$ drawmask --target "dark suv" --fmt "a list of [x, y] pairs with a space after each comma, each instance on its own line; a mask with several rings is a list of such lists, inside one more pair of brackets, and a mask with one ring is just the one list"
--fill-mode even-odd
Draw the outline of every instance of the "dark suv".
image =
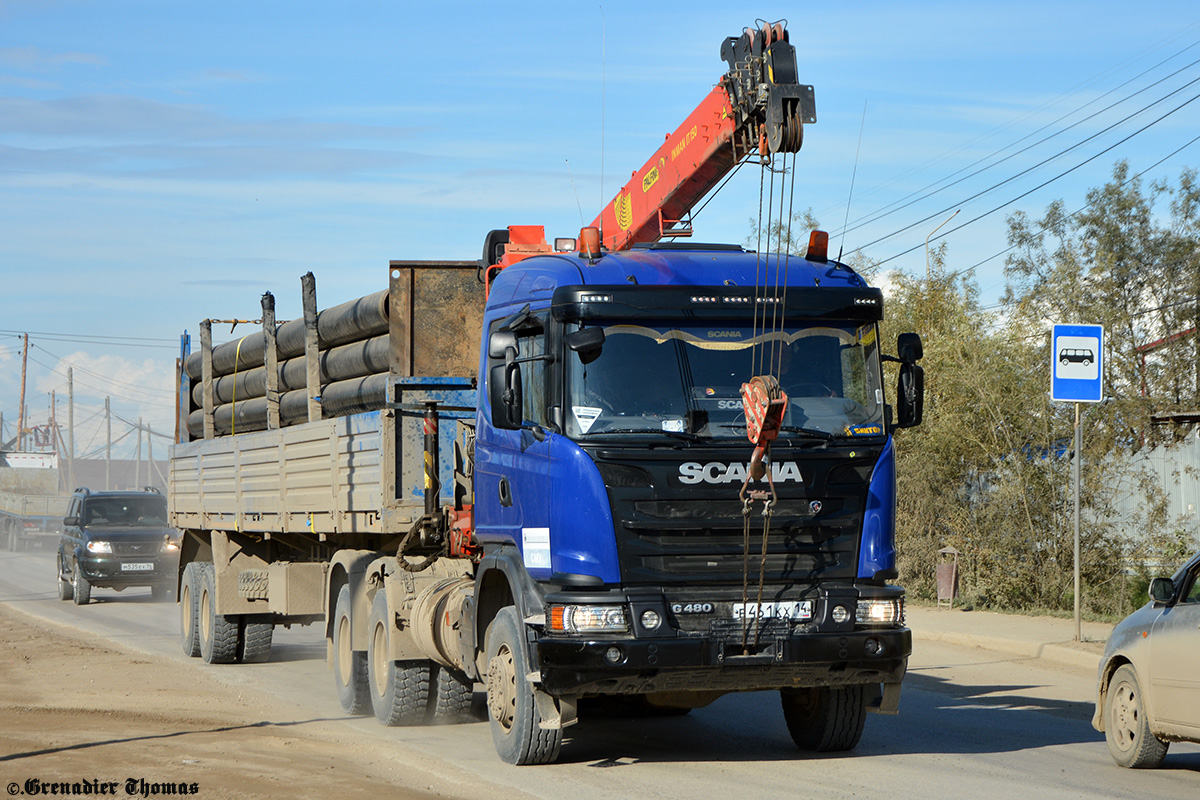
[[89, 604], [92, 587], [111, 588], [119, 591], [132, 586], [149, 586], [155, 601], [166, 600], [176, 584], [179, 558], [179, 533], [168, 525], [166, 500], [156, 489], [148, 488], [144, 491], [114, 491], [92, 492], [87, 489], [76, 489], [69, 504], [57, 555], [58, 593], [61, 600], [73, 599], [76, 604]]

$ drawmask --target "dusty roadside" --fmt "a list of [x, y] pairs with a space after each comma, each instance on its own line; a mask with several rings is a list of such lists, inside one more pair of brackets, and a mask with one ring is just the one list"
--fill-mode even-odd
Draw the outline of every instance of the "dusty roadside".
[[78, 794], [112, 782], [117, 796], [161, 796], [182, 793], [205, 798], [315, 797], [387, 797], [408, 799], [455, 796], [454, 789], [433, 785], [427, 773], [406, 770], [382, 748], [367, 747], [339, 720], [316, 719], [286, 704], [255, 695], [240, 695], [189, 666], [114, 647], [108, 642], [54, 626], [0, 604], [0, 782], [8, 795], [29, 796], [29, 781], [73, 784]]

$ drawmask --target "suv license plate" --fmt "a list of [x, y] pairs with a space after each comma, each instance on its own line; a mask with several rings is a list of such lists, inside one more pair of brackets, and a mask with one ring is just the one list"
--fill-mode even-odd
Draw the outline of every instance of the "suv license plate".
[[795, 621], [811, 620], [813, 612], [813, 603], [810, 599], [804, 601], [776, 602], [764, 602], [760, 605], [755, 603], [735, 603], [732, 607], [732, 615], [734, 619], [754, 618], [757, 610], [759, 619], [787, 619]]
[[153, 571], [154, 567], [154, 563], [148, 563], [143, 562], [139, 563], [122, 563], [121, 566], [122, 571]]

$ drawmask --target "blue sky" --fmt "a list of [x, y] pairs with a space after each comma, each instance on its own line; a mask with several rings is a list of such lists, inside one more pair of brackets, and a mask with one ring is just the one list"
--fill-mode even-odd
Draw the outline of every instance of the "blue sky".
[[[950, 269], [968, 268], [1005, 249], [1005, 214], [1021, 209], [1036, 217], [1055, 198], [1074, 211], [1121, 157], [1141, 172], [1197, 134], [1200, 100], [1119, 145], [1118, 141], [1200, 93], [1197, 83], [1118, 125], [1119, 121], [1200, 75], [1200, 6], [1191, 2], [1052, 2], [661, 3], [159, 2], [0, 1], [0, 405], [6, 438], [16, 428], [22, 331], [32, 334], [26, 401], [35, 424], [47, 420], [50, 390], [58, 389], [60, 420], [65, 419], [65, 365], [74, 364], [78, 452], [88, 453], [104, 442], [96, 417], [106, 394], [122, 419], [144, 418], [163, 433], [173, 428], [171, 389], [179, 334], [205, 318], [257, 318], [261, 293], [275, 292], [280, 319], [299, 316], [299, 275], [314, 271], [322, 308], [385, 287], [388, 259], [477, 259], [486, 231], [510, 224], [544, 224], [549, 236], [573, 236], [705, 95], [723, 72], [720, 43], [757, 19], [788, 19], [802, 80], [815, 85], [818, 117], [797, 160], [796, 208], [811, 207], [838, 244], [854, 174], [845, 249], [862, 245], [890, 268], [921, 272], [924, 237], [957, 207], [962, 213], [945, 229]], [[748, 166], [696, 218], [698, 240], [743, 242], [758, 208], [758, 170]], [[974, 270], [986, 302], [1003, 293], [1002, 256]], [[1199, 143], [1146, 172], [1147, 183], [1200, 163]], [[954, 227], [1028, 192], [1028, 196], [958, 231]], [[1069, 175], [1033, 192], [1038, 185], [1094, 156]], [[929, 188], [964, 180], [922, 200]]]

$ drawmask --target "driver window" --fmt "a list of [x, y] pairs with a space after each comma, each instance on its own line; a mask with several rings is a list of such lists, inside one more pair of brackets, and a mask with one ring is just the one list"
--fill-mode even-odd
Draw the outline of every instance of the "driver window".
[[523, 397], [522, 415], [524, 420], [544, 426], [549, 423], [546, 405], [545, 378], [546, 372], [546, 361], [542, 358], [545, 353], [545, 335], [541, 331], [527, 335], [518, 335], [518, 359], [535, 358], [519, 365], [522, 379]]
[[1192, 584], [1186, 595], [1182, 599], [1183, 603], [1200, 604], [1200, 573], [1194, 572], [1190, 577]]

